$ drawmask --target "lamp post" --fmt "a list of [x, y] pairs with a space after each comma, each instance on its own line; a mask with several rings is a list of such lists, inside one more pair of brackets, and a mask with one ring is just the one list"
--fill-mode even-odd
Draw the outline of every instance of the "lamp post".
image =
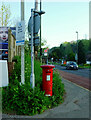
[[77, 35], [77, 56], [76, 54], [77, 58], [76, 60], [78, 64], [78, 31], [76, 31]]
[[34, 14], [37, 13], [40, 15], [46, 13], [43, 11], [39, 11], [32, 9], [31, 10], [31, 73], [30, 80], [30, 84], [32, 84], [32, 88], [34, 89], [35, 85], [35, 81], [34, 68], [34, 47], [33, 43], [34, 39], [34, 28], [33, 30], [34, 26], [34, 21], [33, 23], [34, 19]]
[[32, 85], [33, 90], [35, 86], [35, 82], [34, 69], [34, 52], [33, 39], [34, 35], [33, 37], [33, 26], [34, 26], [33, 22], [34, 18], [34, 13], [32, 8], [31, 11], [31, 22], [32, 20], [31, 27], [31, 73], [30, 80], [30, 84], [32, 84]]
[[[40, 60], [42, 63], [42, 58], [41, 57], [42, 53], [41, 42], [41, 15], [46, 13], [43, 11], [42, 11], [40, 15]], [[41, 0], [40, 1], [40, 12], [41, 10], [42, 6], [41, 2], [42, 4]]]
[[40, 16], [40, 60], [42, 63], [41, 57], [42, 53], [41, 46], [41, 15], [46, 13], [44, 12], [46, 11], [42, 11], [41, 8], [41, 0], [40, 1], [40, 11], [34, 10], [34, 13], [38, 13]]

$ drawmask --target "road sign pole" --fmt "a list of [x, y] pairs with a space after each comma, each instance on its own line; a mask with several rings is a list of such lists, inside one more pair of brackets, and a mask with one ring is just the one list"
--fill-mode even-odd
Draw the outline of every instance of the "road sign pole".
[[[41, 48], [41, 14], [40, 17], [40, 60], [42, 64], [42, 54], [41, 51], [42, 53]], [[40, 1], [40, 12], [41, 10], [41, 0]]]
[[[24, 45], [21, 45], [21, 83], [24, 84], [25, 80], [24, 67]], [[24, 20], [24, 0], [21, 0], [21, 21]]]
[[31, 17], [32, 21], [31, 26], [31, 71], [30, 82], [30, 86], [32, 83], [32, 85], [33, 90], [35, 86], [35, 82], [34, 71], [34, 52], [33, 39], [33, 25], [34, 13], [32, 8], [31, 10]]

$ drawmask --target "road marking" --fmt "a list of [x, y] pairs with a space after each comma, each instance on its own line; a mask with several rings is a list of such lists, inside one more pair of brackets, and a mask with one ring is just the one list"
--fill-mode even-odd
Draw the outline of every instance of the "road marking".
[[91, 91], [89, 90], [88, 89], [81, 86], [75, 83], [63, 78], [62, 76], [63, 79], [68, 81], [68, 82], [72, 83], [77, 86], [88, 91]]

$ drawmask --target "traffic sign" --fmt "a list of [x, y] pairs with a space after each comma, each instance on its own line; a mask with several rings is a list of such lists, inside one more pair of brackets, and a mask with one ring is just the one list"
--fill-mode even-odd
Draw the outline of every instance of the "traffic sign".
[[[39, 40], [39, 35], [37, 38], [36, 36], [33, 40], [33, 46], [35, 43], [35, 46], [39, 46], [40, 41]], [[29, 38], [29, 45], [31, 45], [31, 38]]]
[[16, 43], [17, 47], [19, 45], [24, 45], [25, 37], [25, 21], [20, 21], [22, 22], [18, 22], [16, 26]]
[[[40, 17], [38, 13], [35, 13], [34, 17], [33, 26], [34, 34], [37, 34], [40, 28]], [[28, 23], [28, 30], [29, 34], [31, 34], [31, 30], [32, 22], [31, 16]]]
[[47, 56], [48, 55], [47, 52], [44, 52], [44, 56]]

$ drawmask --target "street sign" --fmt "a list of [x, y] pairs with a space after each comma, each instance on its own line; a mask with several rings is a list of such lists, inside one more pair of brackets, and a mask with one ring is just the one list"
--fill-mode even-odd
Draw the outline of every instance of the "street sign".
[[22, 22], [18, 22], [16, 26], [16, 43], [17, 47], [19, 45], [24, 45], [25, 37], [25, 21], [20, 21]]
[[46, 49], [44, 49], [44, 56], [47, 56], [48, 54], [48, 48]]
[[48, 55], [47, 52], [44, 52], [44, 56], [47, 56]]
[[[40, 17], [38, 13], [35, 13], [33, 24], [33, 28], [34, 32], [32, 33], [37, 34], [40, 28]], [[28, 31], [30, 35], [31, 33], [31, 29], [32, 21], [31, 16], [28, 23]]]
[[[36, 38], [35, 42], [35, 46], [39, 46], [40, 43], [38, 38], [37, 40]], [[31, 45], [31, 41], [29, 41], [29, 45]], [[33, 40], [33, 44], [34, 46], [34, 42]]]
[[47, 49], [45, 49], [44, 52], [47, 52]]
[[[35, 43], [35, 46], [39, 46], [40, 42], [39, 39], [39, 35], [37, 38], [36, 36], [33, 40], [33, 46]], [[31, 45], [31, 38], [29, 38], [29, 45]]]

